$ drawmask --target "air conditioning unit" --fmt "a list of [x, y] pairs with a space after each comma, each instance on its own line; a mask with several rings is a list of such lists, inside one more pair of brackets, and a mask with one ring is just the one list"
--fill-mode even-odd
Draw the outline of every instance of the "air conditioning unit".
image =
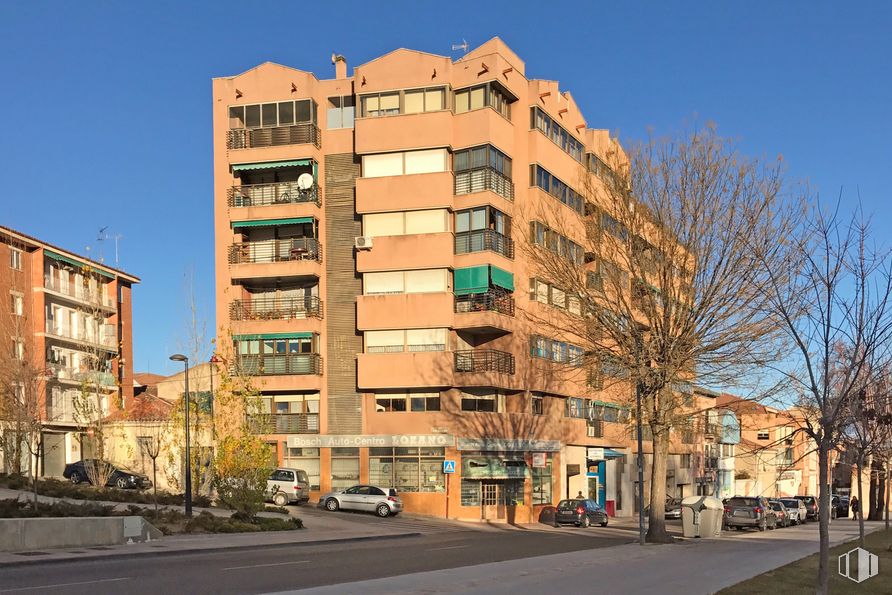
[[367, 250], [372, 248], [373, 244], [373, 237], [369, 236], [359, 236], [354, 238], [354, 243], [355, 249], [360, 250]]

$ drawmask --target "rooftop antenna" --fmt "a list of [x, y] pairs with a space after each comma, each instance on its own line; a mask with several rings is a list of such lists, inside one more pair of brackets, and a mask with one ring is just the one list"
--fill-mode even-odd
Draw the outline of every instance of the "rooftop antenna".
[[468, 42], [463, 38], [461, 44], [452, 44], [452, 51], [456, 51], [461, 50], [466, 54], [468, 52], [469, 48]]
[[104, 262], [103, 249], [103, 242], [109, 238], [108, 234], [106, 232], [109, 226], [105, 226], [100, 228], [97, 235], [97, 239], [99, 250], [99, 255], [98, 260], [100, 263]]

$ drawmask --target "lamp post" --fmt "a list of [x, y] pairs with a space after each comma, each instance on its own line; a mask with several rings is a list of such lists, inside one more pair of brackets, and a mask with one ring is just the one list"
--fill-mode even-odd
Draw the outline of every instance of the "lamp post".
[[185, 392], [184, 396], [185, 410], [185, 495], [185, 514], [188, 518], [192, 516], [192, 501], [190, 439], [190, 430], [189, 426], [190, 412], [189, 379], [189, 361], [187, 356], [180, 354], [175, 354], [170, 356], [169, 360], [183, 362], [185, 369]]

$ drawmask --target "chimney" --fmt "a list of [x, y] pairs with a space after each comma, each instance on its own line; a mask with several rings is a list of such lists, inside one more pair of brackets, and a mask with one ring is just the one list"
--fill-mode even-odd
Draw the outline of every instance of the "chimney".
[[342, 80], [347, 78], [347, 64], [346, 60], [344, 56], [339, 54], [332, 54], [332, 62], [335, 66], [336, 74], [336, 79]]

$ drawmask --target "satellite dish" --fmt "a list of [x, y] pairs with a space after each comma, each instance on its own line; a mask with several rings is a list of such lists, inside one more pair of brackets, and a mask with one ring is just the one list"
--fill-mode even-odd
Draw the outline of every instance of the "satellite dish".
[[313, 175], [309, 173], [302, 173], [298, 178], [297, 183], [299, 190], [308, 190], [313, 187], [314, 183]]

